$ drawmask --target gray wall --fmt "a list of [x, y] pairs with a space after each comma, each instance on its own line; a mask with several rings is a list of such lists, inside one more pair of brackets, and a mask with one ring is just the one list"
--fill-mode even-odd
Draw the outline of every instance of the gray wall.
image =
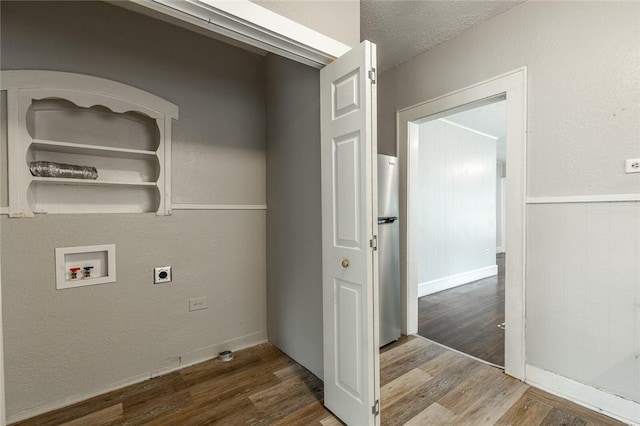
[[640, 174], [624, 175], [622, 159], [638, 157], [638, 118], [640, 114], [640, 2], [526, 2], [380, 75], [378, 118], [380, 153], [395, 153], [395, 110], [454, 91], [523, 66], [528, 66], [528, 196], [637, 193], [640, 187]]
[[269, 208], [267, 214], [267, 272], [268, 336], [270, 341], [312, 372], [322, 379], [323, 363], [321, 229], [319, 71], [274, 55], [267, 55], [265, 62], [265, 70], [267, 105], [267, 201]]
[[360, 0], [316, 0], [312, 1], [304, 0], [251, 0], [255, 3], [305, 26], [352, 47], [359, 45], [360, 41]]
[[[222, 346], [241, 347], [266, 338], [266, 257], [265, 253], [266, 215], [264, 211], [181, 211], [167, 218], [150, 215], [64, 215], [19, 219], [2, 218], [2, 286], [8, 418], [15, 418], [26, 411], [38, 412], [138, 378], [215, 354]], [[102, 2], [1, 2], [1, 63], [3, 69], [29, 68], [68, 71], [94, 75], [130, 84], [168, 99], [180, 106], [180, 119], [173, 124], [173, 202], [184, 203], [265, 204], [265, 147], [264, 58]], [[53, 259], [54, 247], [96, 244], [116, 243], [118, 283], [56, 291]], [[174, 283], [160, 286], [152, 285], [153, 266], [173, 265]], [[188, 298], [208, 296], [208, 310], [188, 313]]]
[[[569, 195], [640, 194], [640, 174], [624, 174], [624, 159], [640, 157], [639, 130], [640, 104], [640, 2], [526, 2], [379, 76], [379, 152], [395, 153], [395, 111], [476, 83], [523, 66], [528, 66], [527, 196], [531, 197]], [[640, 276], [638, 272], [638, 202], [529, 205], [527, 211], [527, 363], [640, 403], [640, 359], [637, 355], [640, 347], [640, 325], [637, 302], [635, 308], [629, 301], [640, 300]], [[583, 356], [596, 348], [595, 355]]]

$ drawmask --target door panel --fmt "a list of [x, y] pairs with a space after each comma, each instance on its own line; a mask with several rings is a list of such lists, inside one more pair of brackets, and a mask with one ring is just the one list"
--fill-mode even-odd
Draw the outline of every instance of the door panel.
[[379, 377], [377, 279], [377, 252], [369, 245], [377, 230], [376, 166], [375, 113], [375, 87], [368, 74], [375, 63], [375, 45], [365, 41], [357, 48], [352, 50], [321, 70], [322, 181], [324, 373], [325, 405], [348, 425], [364, 425], [379, 424], [379, 417], [373, 408], [379, 396]]
[[334, 306], [338, 309], [335, 335], [336, 339], [335, 346], [340, 352], [337, 358], [338, 362], [336, 378], [338, 379], [338, 386], [358, 401], [362, 400], [362, 376], [359, 371], [360, 361], [362, 354], [361, 342], [358, 338], [358, 334], [362, 328], [359, 305], [362, 298], [360, 284], [335, 279], [335, 292], [338, 297], [338, 303]]
[[334, 120], [359, 109], [360, 108], [359, 77], [359, 67], [347, 75], [344, 76], [332, 83], [333, 111], [333, 118]]
[[359, 174], [360, 152], [359, 133], [353, 134], [334, 140], [333, 179], [335, 202], [334, 206], [335, 228], [336, 235], [335, 246], [350, 247], [356, 248], [360, 247], [361, 239], [359, 221], [360, 216], [359, 205], [361, 192]]

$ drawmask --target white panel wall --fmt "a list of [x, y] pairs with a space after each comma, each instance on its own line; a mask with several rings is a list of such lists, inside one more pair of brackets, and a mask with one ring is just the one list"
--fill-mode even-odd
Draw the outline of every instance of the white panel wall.
[[445, 281], [451, 283], [450, 287], [496, 274], [495, 250], [496, 241], [496, 139], [441, 120], [436, 120], [420, 124], [419, 166], [420, 174], [420, 192], [419, 241], [418, 246], [420, 295], [430, 294], [429, 287], [438, 291], [445, 289], [440, 285]]
[[527, 326], [527, 363], [636, 402], [640, 401], [640, 202], [608, 202], [604, 203], [544, 204], [528, 205]]

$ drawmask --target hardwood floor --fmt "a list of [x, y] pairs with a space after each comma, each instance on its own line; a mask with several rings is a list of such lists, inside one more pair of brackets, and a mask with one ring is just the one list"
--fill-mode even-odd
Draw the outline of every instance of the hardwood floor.
[[[236, 352], [233, 362], [225, 363], [213, 360], [93, 398], [86, 401], [21, 422], [16, 425], [206, 425], [210, 424], [237, 425], [338, 425], [342, 424], [322, 405], [323, 386], [320, 380], [268, 343]], [[618, 425], [622, 423], [530, 387], [503, 374], [500, 370], [417, 337], [405, 337], [381, 350], [381, 425]]]
[[497, 326], [504, 323], [505, 291], [504, 271], [505, 261], [504, 254], [498, 254], [496, 258], [498, 269], [498, 275], [419, 298], [418, 334], [426, 338], [499, 366], [504, 366], [504, 330]]

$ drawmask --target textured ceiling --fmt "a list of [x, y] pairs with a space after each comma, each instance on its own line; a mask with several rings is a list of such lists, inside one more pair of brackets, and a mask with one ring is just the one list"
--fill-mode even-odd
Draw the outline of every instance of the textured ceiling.
[[461, 1], [453, 0], [443, 1], [425, 0], [417, 1], [395, 0], [361, 0], [360, 6], [361, 20], [361, 38], [369, 40], [378, 45], [378, 66], [381, 72], [401, 63], [454, 37], [464, 31], [493, 17], [517, 5], [523, 1]]

